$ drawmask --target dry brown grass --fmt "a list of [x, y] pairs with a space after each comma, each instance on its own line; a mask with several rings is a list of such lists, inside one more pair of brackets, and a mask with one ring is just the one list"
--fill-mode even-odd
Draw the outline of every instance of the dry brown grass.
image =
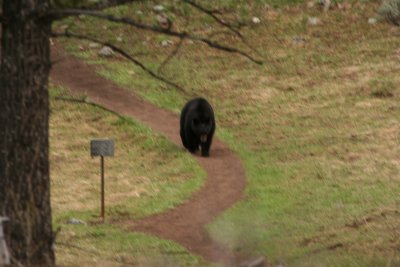
[[[148, 129], [134, 123], [130, 123], [100, 109], [83, 104], [76, 104], [53, 99], [50, 126], [52, 192], [52, 200], [53, 210], [57, 214], [69, 211], [85, 211], [98, 209], [99, 203], [100, 175], [100, 167], [99, 158], [90, 158], [89, 143], [92, 138], [113, 138], [116, 144], [115, 157], [105, 158], [105, 170], [106, 198], [108, 207], [119, 206], [125, 206], [126, 210], [135, 205], [138, 200], [147, 197], [159, 197], [161, 191], [160, 187], [170, 184], [182, 184], [194, 179], [196, 174], [187, 162], [191, 162], [189, 158], [182, 159], [182, 150], [167, 142], [163, 137], [155, 135]], [[173, 152], [166, 154], [161, 151], [166, 147]], [[170, 168], [176, 169], [171, 173]]]

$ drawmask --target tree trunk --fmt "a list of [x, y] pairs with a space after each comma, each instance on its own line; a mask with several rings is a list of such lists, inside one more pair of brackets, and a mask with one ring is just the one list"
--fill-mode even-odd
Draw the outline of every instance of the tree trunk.
[[49, 39], [51, 28], [49, 21], [38, 20], [38, 17], [49, 9], [49, 0], [5, 0], [3, 4], [3, 15], [5, 19], [2, 26], [0, 85], [0, 215], [7, 216], [10, 220], [5, 223], [5, 230], [6, 242], [9, 248], [13, 263], [28, 266], [54, 266], [55, 259], [53, 249], [53, 235], [51, 219], [49, 169], [48, 152], [48, 125], [49, 109], [48, 90], [47, 86], [50, 66], [50, 51]]

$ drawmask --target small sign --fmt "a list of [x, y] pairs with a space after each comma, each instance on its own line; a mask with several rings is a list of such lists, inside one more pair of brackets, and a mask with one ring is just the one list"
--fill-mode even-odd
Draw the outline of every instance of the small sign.
[[91, 156], [93, 157], [96, 156], [104, 156], [102, 157], [109, 156], [114, 156], [114, 140], [112, 139], [92, 139], [90, 143]]
[[104, 157], [109, 156], [114, 156], [114, 140], [112, 139], [93, 139], [90, 143], [91, 157], [100, 156], [101, 181], [101, 216], [104, 223], [105, 213], [105, 204], [104, 175]]

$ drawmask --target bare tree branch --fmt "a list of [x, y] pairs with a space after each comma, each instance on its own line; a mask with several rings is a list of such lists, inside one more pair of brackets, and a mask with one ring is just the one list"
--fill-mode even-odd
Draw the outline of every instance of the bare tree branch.
[[122, 115], [116, 112], [101, 105], [91, 101], [86, 98], [67, 97], [55, 96], [56, 97], [51, 97], [51, 99], [68, 102], [76, 103], [81, 104], [85, 104], [93, 106], [101, 109], [111, 113], [114, 115], [115, 115], [122, 119], [124, 119], [126, 118]]
[[137, 2], [141, 2], [141, 0], [104, 0], [95, 4], [83, 7], [82, 8], [82, 9], [101, 10], [108, 8], [117, 6], [130, 3]]
[[254, 48], [254, 47], [250, 45], [241, 33], [241, 32], [237, 30], [234, 26], [224, 21], [217, 16], [215, 15], [215, 11], [206, 8], [192, 0], [181, 0], [184, 2], [192, 6], [202, 12], [213, 18], [216, 22], [225, 27], [230, 31], [234, 33], [237, 37], [239, 37], [244, 44], [253, 51], [259, 55], [261, 54]]
[[123, 50], [108, 42], [105, 42], [92, 37], [86, 35], [82, 35], [69, 32], [62, 32], [64, 33], [57, 32], [53, 32], [52, 35], [54, 37], [63, 37], [80, 39], [87, 40], [112, 48], [113, 50], [121, 55], [138, 66], [147, 73], [154, 78], [155, 78], [175, 88], [185, 94], [187, 94], [186, 90], [182, 87], [175, 83], [170, 81], [164, 77], [160, 76], [148, 68], [142, 63], [133, 57]]
[[[98, 11], [103, 10], [107, 8], [115, 7], [121, 5], [128, 4], [130, 3], [144, 1], [142, 0], [102, 0], [102, 1], [89, 5], [76, 7], [83, 10], [96, 10]], [[58, 19], [63, 19], [71, 15], [64, 15], [57, 18]], [[53, 8], [57, 8], [59, 7], [55, 7]]]
[[221, 25], [227, 28], [239, 37], [242, 37], [242, 35], [238, 30], [234, 28], [234, 26], [230, 24], [223, 21], [223, 20], [216, 16], [214, 11], [212, 10], [210, 10], [191, 0], [181, 0], [184, 2], [194, 7], [195, 8], [211, 17], [217, 22]]
[[177, 54], [182, 44], [184, 39], [182, 38], [181, 38], [178, 43], [175, 47], [175, 48], [164, 60], [160, 65], [157, 71], [159, 73], [161, 73], [162, 70], [165, 65]]
[[[97, 1], [94, 3], [89, 4], [87, 3], [84, 5], [77, 3], [73, 7], [78, 8], [86, 10], [102, 10], [108, 8], [126, 4], [143, 1], [144, 0], [100, 0], [102, 1]], [[67, 6], [64, 6], [64, 2], [59, 0], [53, 0], [53, 4], [52, 7], [55, 8], [67, 8]], [[87, 2], [89, 1], [84, 1]]]
[[236, 48], [224, 45], [206, 38], [198, 36], [192, 35], [186, 32], [180, 32], [169, 29], [165, 29], [160, 27], [151, 25], [143, 24], [130, 18], [124, 17], [119, 18], [114, 16], [110, 14], [105, 14], [101, 12], [87, 10], [75, 9], [65, 9], [61, 10], [52, 10], [46, 15], [50, 18], [54, 20], [66, 16], [72, 16], [85, 15], [107, 20], [110, 21], [130, 25], [143, 30], [159, 33], [184, 39], [185, 38], [204, 43], [213, 48], [219, 49], [219, 50], [232, 53], [236, 53], [241, 55], [256, 63], [261, 65], [263, 62], [252, 57], [252, 56], [245, 52]]

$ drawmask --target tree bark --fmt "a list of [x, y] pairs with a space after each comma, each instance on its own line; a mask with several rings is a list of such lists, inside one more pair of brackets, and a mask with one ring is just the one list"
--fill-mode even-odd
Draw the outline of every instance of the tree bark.
[[5, 230], [6, 242], [10, 250], [13, 263], [28, 266], [54, 266], [55, 259], [53, 248], [53, 233], [51, 221], [49, 167], [48, 154], [48, 120], [49, 114], [48, 85], [48, 78], [50, 66], [50, 50], [49, 37], [51, 33], [51, 22], [38, 19], [49, 7], [49, 0], [8, 0], [3, 2], [3, 12], [4, 20], [2, 24], [0, 83], [0, 215], [9, 217], [9, 222], [5, 223]]

